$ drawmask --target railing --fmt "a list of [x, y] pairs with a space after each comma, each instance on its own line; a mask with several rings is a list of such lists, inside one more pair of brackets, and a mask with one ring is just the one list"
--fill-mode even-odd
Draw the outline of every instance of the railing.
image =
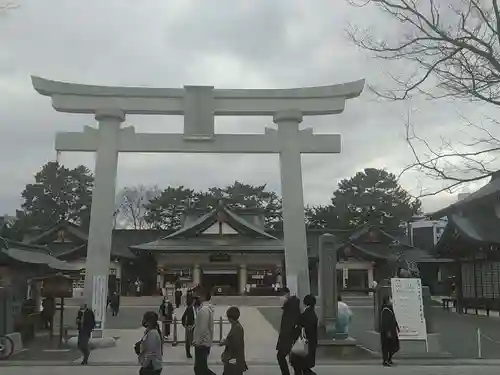
[[[180, 330], [185, 331], [181, 321], [174, 317], [174, 319], [170, 321], [162, 321], [162, 332], [165, 333], [166, 331], [166, 325], [170, 323], [170, 330], [171, 334], [165, 341], [165, 343], [170, 343], [173, 347], [178, 345], [186, 342], [185, 335], [179, 335]], [[229, 320], [221, 318], [214, 320], [214, 343], [220, 343], [224, 338], [224, 325], [229, 325]]]
[[497, 340], [483, 333], [480, 328], [476, 328], [477, 346], [477, 358], [482, 359], [483, 359], [483, 352], [482, 341], [483, 339], [491, 342], [498, 345], [499, 348], [500, 346], [500, 341]]

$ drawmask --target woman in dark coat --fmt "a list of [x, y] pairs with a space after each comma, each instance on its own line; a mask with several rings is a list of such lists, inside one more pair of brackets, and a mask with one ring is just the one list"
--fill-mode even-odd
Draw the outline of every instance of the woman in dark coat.
[[312, 295], [306, 295], [303, 301], [305, 308], [304, 312], [300, 315], [299, 323], [296, 329], [295, 340], [299, 339], [299, 335], [303, 332], [307, 343], [307, 356], [300, 356], [293, 353], [291, 355], [291, 364], [294, 369], [295, 375], [315, 374], [312, 370], [315, 366], [316, 351], [318, 344], [318, 318], [315, 310], [316, 298]]
[[226, 315], [231, 325], [231, 328], [225, 340], [223, 340], [219, 345], [226, 347], [222, 354], [221, 359], [224, 365], [223, 375], [241, 375], [248, 370], [245, 358], [244, 330], [239, 321], [240, 313], [239, 309], [236, 307], [231, 307], [227, 310]]
[[279, 333], [276, 349], [277, 349], [277, 359], [282, 375], [290, 375], [290, 373], [287, 361], [287, 357], [290, 353], [295, 341], [296, 329], [300, 316], [300, 300], [295, 296], [290, 296], [290, 291], [286, 288], [284, 288], [285, 296], [284, 294], [285, 301], [282, 307], [283, 312], [282, 315]]
[[380, 329], [381, 343], [381, 347], [383, 358], [383, 366], [389, 367], [393, 364], [392, 359], [393, 355], [398, 352], [400, 347], [398, 334], [399, 332], [399, 327], [394, 312], [391, 299], [387, 295], [383, 300], [381, 314]]

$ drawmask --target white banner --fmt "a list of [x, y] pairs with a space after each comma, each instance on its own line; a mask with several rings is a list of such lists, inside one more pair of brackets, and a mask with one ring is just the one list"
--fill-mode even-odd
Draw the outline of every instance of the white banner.
[[100, 330], [104, 329], [104, 324], [106, 315], [107, 299], [107, 276], [94, 276], [93, 279], [92, 305], [92, 309], [95, 315], [96, 325], [95, 329]]
[[421, 279], [411, 278], [392, 278], [391, 282], [392, 298], [394, 311], [400, 330], [399, 336], [401, 340], [427, 340], [426, 324], [423, 303]]

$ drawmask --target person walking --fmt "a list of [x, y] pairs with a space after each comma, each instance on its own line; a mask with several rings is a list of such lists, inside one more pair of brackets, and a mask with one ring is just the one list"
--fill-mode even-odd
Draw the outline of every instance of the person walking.
[[135, 349], [138, 356], [139, 363], [141, 367], [138, 375], [157, 375], [161, 374], [162, 370], [163, 342], [158, 322], [158, 316], [155, 312], [149, 311], [144, 314], [142, 324], [146, 329], [143, 338], [136, 344]]
[[185, 342], [186, 358], [192, 358], [191, 352], [191, 348], [193, 341], [193, 332], [195, 323], [196, 313], [194, 305], [194, 298], [191, 296], [187, 296], [187, 305], [181, 319], [182, 325], [185, 330]]
[[295, 296], [291, 296], [288, 287], [283, 287], [284, 297], [283, 295], [284, 302], [282, 308], [282, 314], [278, 339], [276, 347], [277, 353], [277, 359], [282, 375], [290, 375], [289, 367], [287, 361], [287, 357], [290, 353], [294, 343], [295, 339], [296, 328], [300, 317], [300, 300]]
[[95, 327], [95, 316], [93, 311], [88, 308], [86, 304], [83, 304], [78, 312], [76, 320], [76, 324], [78, 329], [78, 349], [82, 352], [83, 356], [82, 365], [87, 365], [90, 354], [89, 342], [91, 337], [92, 332]]
[[348, 330], [352, 320], [353, 313], [349, 306], [342, 299], [341, 294], [337, 298], [337, 317], [335, 325], [336, 325], [336, 330], [338, 334], [348, 334]]
[[383, 359], [383, 366], [389, 367], [393, 365], [392, 358], [394, 354], [398, 352], [400, 347], [398, 334], [399, 332], [399, 327], [396, 319], [391, 300], [389, 296], [385, 296], [383, 299], [380, 317], [380, 329], [381, 347]]
[[110, 299], [110, 305], [112, 312], [112, 316], [117, 316], [119, 312], [120, 302], [120, 298], [119, 294], [115, 291], [112, 295]]
[[315, 367], [316, 350], [318, 345], [318, 318], [315, 311], [316, 299], [313, 295], [309, 294], [304, 297], [303, 301], [305, 308], [299, 319], [299, 322], [296, 329], [295, 342], [303, 332], [307, 345], [307, 355], [303, 356], [297, 355], [292, 352], [290, 361], [296, 375], [304, 375], [315, 374], [315, 372], [311, 369]]
[[221, 360], [224, 366], [223, 375], [241, 375], [248, 370], [245, 358], [244, 329], [239, 321], [240, 311], [237, 307], [231, 307], [225, 312], [231, 326], [230, 330], [226, 338], [221, 341], [220, 345], [225, 347], [225, 348], [221, 356]]
[[182, 299], [182, 292], [180, 288], [177, 288], [175, 292], [175, 305], [177, 309], [180, 307]]
[[168, 297], [164, 297], [161, 304], [159, 309], [160, 313], [161, 319], [163, 322], [163, 335], [166, 339], [170, 336], [171, 332], [171, 326], [173, 319], [174, 308]]
[[193, 335], [193, 344], [195, 351], [194, 371], [195, 375], [215, 375], [215, 373], [208, 368], [208, 358], [213, 341], [213, 333], [214, 321], [213, 317], [214, 313], [213, 308], [210, 302], [211, 298], [211, 294], [200, 289], [199, 288], [198, 294], [200, 306], [197, 310]]
[[53, 296], [47, 296], [42, 302], [42, 310], [41, 315], [43, 323], [44, 329], [48, 330], [51, 338], [53, 334], [54, 319], [56, 307], [55, 300]]

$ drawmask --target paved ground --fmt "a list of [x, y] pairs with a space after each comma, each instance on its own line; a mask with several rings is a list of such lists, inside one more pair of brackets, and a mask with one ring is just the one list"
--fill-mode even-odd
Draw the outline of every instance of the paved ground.
[[15, 354], [12, 358], [18, 361], [64, 361], [68, 363], [72, 362], [81, 357], [80, 351], [75, 348], [68, 348], [64, 346], [60, 347], [59, 342], [59, 336], [54, 336], [51, 340], [47, 335], [42, 337], [37, 337], [37, 339], [28, 344], [25, 349], [19, 353]]
[[[434, 326], [440, 335], [440, 340], [443, 350], [450, 353], [455, 358], [478, 358], [477, 329], [481, 330], [482, 358], [500, 359], [500, 320], [497, 316], [488, 318], [484, 316], [468, 315], [460, 315], [454, 312], [446, 312], [437, 306], [432, 309], [434, 320]], [[379, 336], [373, 332], [374, 323], [373, 306], [369, 306], [369, 300], [364, 306], [359, 299], [356, 304], [346, 298], [348, 304], [352, 307], [354, 313], [353, 322], [350, 328], [350, 335], [357, 339], [360, 344], [373, 351], [380, 352]], [[276, 329], [279, 325], [281, 313], [280, 308], [267, 307], [260, 307], [260, 311]]]
[[[276, 334], [273, 328], [259, 312], [256, 308], [250, 307], [241, 307], [241, 320], [246, 330], [245, 334], [246, 344], [246, 356], [248, 361], [258, 361], [273, 362], [275, 358], [275, 351], [270, 349], [274, 349], [276, 337]], [[136, 329], [124, 330], [108, 330], [106, 334], [120, 337], [115, 348], [95, 350], [90, 359], [90, 363], [111, 362], [115, 363], [128, 362], [135, 359], [132, 350], [133, 346], [141, 337], [143, 333], [143, 329], [136, 326]], [[186, 359], [185, 352], [185, 347], [183, 343], [175, 346], [166, 345], [163, 359], [167, 362], [177, 362], [190, 363], [193, 361]], [[222, 348], [215, 345], [212, 349], [210, 357], [212, 361], [218, 361], [222, 352]], [[215, 305], [215, 317], [223, 316], [228, 307]], [[223, 324], [222, 338], [226, 336], [229, 330], [229, 325]], [[180, 340], [184, 339], [184, 330], [179, 328], [178, 337]], [[217, 325], [215, 334], [215, 340], [220, 339], [220, 332]]]
[[[318, 366], [315, 370], [318, 375], [329, 375], [333, 374], [350, 375], [364, 375], [368, 373], [371, 375], [387, 374], [388, 373], [396, 375], [469, 375], [473, 373], [480, 373], [483, 375], [498, 375], [498, 367], [490, 366], [451, 366], [398, 366], [388, 369], [381, 366], [354, 366]], [[62, 367], [45, 366], [43, 367], [38, 366], [34, 367], [7, 367], [1, 368], [1, 375], [64, 375], [68, 374], [77, 375], [85, 375], [89, 374], [98, 375], [134, 375], [138, 373], [138, 368], [133, 366], [90, 366], [86, 367], [82, 366]], [[253, 366], [244, 374], [249, 375], [279, 375], [280, 373], [277, 366]], [[189, 366], [170, 366], [164, 368], [163, 374], [174, 375], [193, 375], [193, 369]], [[222, 374], [222, 368], [213, 366], [212, 369], [216, 374]]]
[[[120, 312], [117, 317], [112, 317], [110, 312], [108, 311], [106, 322], [106, 327], [113, 329], [134, 329], [140, 326], [144, 312], [150, 310], [157, 311], [163, 297], [155, 297], [122, 297]], [[274, 297], [222, 297], [214, 296], [213, 303], [220, 306], [275, 307], [281, 306], [281, 302], [280, 298]], [[68, 326], [75, 326], [75, 320], [77, 313], [78, 307], [82, 301], [79, 299], [69, 299], [64, 314], [64, 324]], [[345, 298], [350, 306], [362, 308], [373, 312], [373, 301], [372, 297], [364, 296], [346, 296]], [[184, 306], [181, 306], [178, 315], [181, 315], [184, 310]], [[55, 319], [57, 325], [59, 321], [59, 313], [57, 313]]]
[[[279, 297], [271, 296], [213, 296], [212, 301], [216, 304], [243, 306], [277, 306], [281, 303]], [[144, 307], [154, 307], [159, 306], [163, 297], [159, 296], [146, 296], [142, 297], [121, 297], [121, 305], [131, 307], [135, 306]], [[65, 299], [65, 304], [69, 306], [79, 306], [84, 300], [80, 298]], [[173, 301], [172, 297], [169, 298]]]
[[[477, 339], [477, 328], [481, 329], [483, 336], [481, 341], [483, 358], [492, 359], [500, 359], [500, 318], [470, 315], [464, 316], [436, 307], [432, 309], [435, 320], [435, 325], [440, 333], [443, 349], [451, 353], [454, 358], [478, 358]], [[275, 354], [276, 330], [279, 324], [281, 314], [280, 301], [277, 297], [218, 297], [213, 299], [216, 306], [216, 319], [224, 314], [227, 305], [240, 305], [242, 312], [242, 320], [247, 333], [247, 354], [251, 360], [261, 363], [273, 363]], [[98, 363], [108, 362], [119, 363], [128, 362], [133, 361], [133, 344], [140, 338], [142, 331], [140, 324], [145, 311], [156, 310], [162, 297], [143, 297], [141, 298], [123, 298], [119, 316], [113, 318], [109, 312], [106, 325], [108, 335], [119, 337], [117, 348], [93, 352], [93, 362]], [[373, 333], [373, 298], [366, 296], [344, 296], [344, 300], [354, 309], [354, 319], [351, 329], [351, 335], [357, 339], [360, 344], [375, 352], [379, 352], [379, 340], [377, 335]], [[48, 347], [43, 344], [16, 356], [17, 360], [63, 360], [68, 362], [76, 359], [77, 353], [71, 352], [44, 351]], [[175, 347], [167, 346], [165, 353], [165, 362], [185, 362], [183, 345]], [[73, 327], [79, 301], [73, 300], [65, 311], [65, 325]], [[219, 360], [220, 348], [214, 348], [212, 361]], [[178, 338], [183, 339], [183, 329], [178, 329]], [[180, 307], [179, 316], [185, 308]], [[217, 330], [216, 339], [220, 335]], [[227, 332], [226, 325], [223, 332]]]

